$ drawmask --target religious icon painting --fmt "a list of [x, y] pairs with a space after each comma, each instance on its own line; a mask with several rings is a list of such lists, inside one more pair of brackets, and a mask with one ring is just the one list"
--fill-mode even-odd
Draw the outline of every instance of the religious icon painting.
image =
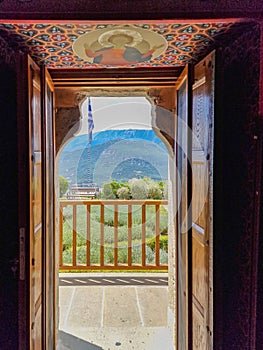
[[125, 26], [121, 27], [117, 26], [98, 30], [86, 33], [78, 38], [73, 45], [73, 51], [82, 59], [87, 62], [104, 66], [131, 66], [143, 62], [150, 61], [161, 55], [166, 51], [167, 45], [166, 39], [161, 35], [155, 32], [131, 26]]

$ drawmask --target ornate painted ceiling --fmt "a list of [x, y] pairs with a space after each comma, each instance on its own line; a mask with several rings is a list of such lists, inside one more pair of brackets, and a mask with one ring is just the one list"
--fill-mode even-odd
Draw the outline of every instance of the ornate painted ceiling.
[[221, 34], [226, 33], [235, 25], [235, 20], [226, 22], [218, 21], [211, 23], [181, 23], [161, 22], [124, 24], [120, 23], [113, 24], [105, 23], [87, 23], [83, 22], [54, 24], [50, 23], [0, 23], [0, 35], [13, 47], [29, 53], [39, 64], [44, 64], [50, 69], [67, 68], [87, 69], [92, 68], [145, 67], [173, 67], [180, 66], [197, 61], [209, 48], [213, 47]]

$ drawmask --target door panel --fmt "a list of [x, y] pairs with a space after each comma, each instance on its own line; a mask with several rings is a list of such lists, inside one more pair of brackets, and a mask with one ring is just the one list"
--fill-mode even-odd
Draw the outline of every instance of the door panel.
[[28, 58], [28, 99], [29, 121], [29, 157], [30, 161], [29, 170], [29, 174], [30, 222], [30, 249], [29, 253], [30, 273], [29, 289], [30, 299], [29, 303], [30, 309], [30, 349], [42, 349], [42, 310], [43, 296], [42, 291], [43, 287], [42, 282], [42, 230], [43, 224], [42, 220], [43, 216], [42, 207], [42, 132], [41, 124], [42, 122], [41, 113], [41, 98], [40, 71], [39, 67], [33, 62], [31, 58]]
[[177, 223], [176, 227], [177, 231], [177, 305], [177, 348], [180, 350], [184, 350], [188, 349], [188, 310], [188, 299], [189, 295], [188, 290], [188, 209], [188, 129], [188, 121], [189, 115], [188, 111], [189, 87], [189, 76], [188, 67], [186, 67], [179, 78], [176, 86], [177, 96], [177, 108], [176, 161], [177, 174], [176, 183], [177, 214], [176, 219]]
[[44, 234], [43, 247], [44, 257], [43, 261], [44, 265], [44, 271], [43, 278], [45, 302], [44, 309], [44, 320], [43, 318], [45, 333], [45, 347], [50, 350], [55, 349], [56, 339], [56, 315], [58, 314], [56, 311], [56, 282], [55, 243], [55, 225], [54, 221], [55, 213], [54, 202], [55, 198], [54, 193], [54, 89], [52, 81], [46, 68], [43, 68], [42, 75], [43, 89], [43, 131], [44, 163], [43, 171], [44, 177], [44, 184], [43, 207], [45, 215], [44, 216]]
[[192, 146], [192, 291], [193, 335], [193, 349], [198, 350], [212, 349], [212, 321], [211, 317], [212, 313], [211, 307], [212, 289], [211, 263], [212, 245], [212, 193], [211, 189], [212, 177], [213, 139], [214, 103], [213, 99], [214, 83], [213, 75], [214, 59], [213, 53], [208, 56], [195, 67], [195, 83], [193, 86], [193, 101], [192, 124], [193, 137]]
[[53, 92], [52, 82], [47, 73], [41, 73], [39, 68], [30, 57], [21, 54], [19, 62], [18, 99], [18, 123], [21, 134], [19, 138], [20, 142], [19, 173], [21, 177], [19, 184], [20, 234], [20, 239], [24, 239], [20, 245], [20, 283], [19, 290], [22, 305], [25, 298], [27, 305], [19, 308], [19, 349], [42, 350], [46, 349], [51, 350], [55, 349], [56, 314], [55, 309], [55, 253], [54, 230], [54, 163]]

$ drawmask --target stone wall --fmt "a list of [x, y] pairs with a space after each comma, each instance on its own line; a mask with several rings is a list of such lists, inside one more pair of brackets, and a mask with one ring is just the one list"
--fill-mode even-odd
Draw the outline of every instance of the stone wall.
[[72, 107], [66, 108], [62, 107], [56, 109], [55, 122], [55, 131], [56, 137], [55, 135], [56, 147], [56, 153], [57, 155], [61, 147], [67, 143], [70, 139], [74, 137], [74, 134], [78, 132], [80, 127], [80, 121], [81, 117], [79, 107]]

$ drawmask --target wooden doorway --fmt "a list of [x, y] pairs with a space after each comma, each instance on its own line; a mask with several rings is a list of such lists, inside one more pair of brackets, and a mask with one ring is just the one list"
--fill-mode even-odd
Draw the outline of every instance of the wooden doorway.
[[213, 250], [213, 215], [212, 211], [213, 193], [212, 189], [213, 177], [213, 136], [214, 114], [214, 54], [213, 52], [195, 66], [186, 68], [178, 80], [177, 89], [177, 117], [176, 136], [177, 153], [176, 157], [177, 171], [176, 191], [177, 205], [177, 260], [177, 313], [178, 317], [177, 330], [177, 343], [178, 349], [213, 349], [213, 321], [212, 317], [213, 311], [213, 268], [212, 264]]
[[22, 151], [19, 155], [19, 163], [21, 178], [19, 182], [19, 208], [21, 217], [19, 235], [20, 243], [19, 252], [20, 256], [19, 287], [19, 297], [23, 302], [24, 308], [19, 308], [19, 349], [30, 349], [34, 350], [55, 348], [56, 326], [55, 297], [56, 293], [55, 272], [55, 246], [54, 223], [54, 167], [53, 86], [48, 73], [44, 68], [42, 75], [39, 67], [29, 56], [21, 55], [20, 64], [18, 68], [19, 73], [18, 88], [21, 93], [18, 96], [18, 121], [20, 145]]

